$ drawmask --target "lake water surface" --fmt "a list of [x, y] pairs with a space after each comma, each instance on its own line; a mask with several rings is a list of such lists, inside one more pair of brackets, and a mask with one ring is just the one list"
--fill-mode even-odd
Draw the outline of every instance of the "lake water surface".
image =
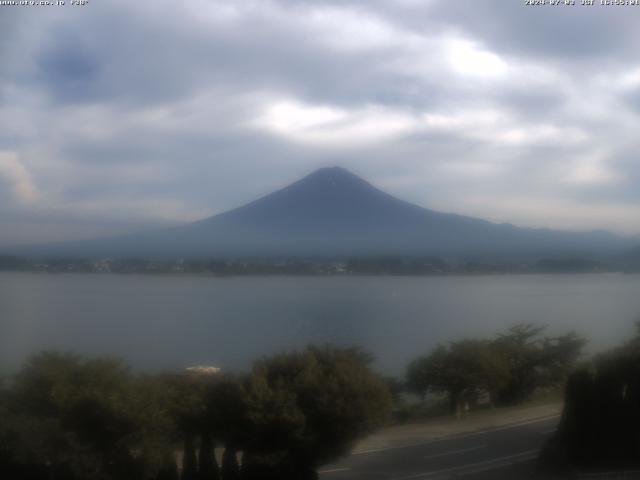
[[174, 369], [197, 364], [217, 365], [227, 370], [245, 369], [256, 356], [311, 343], [328, 343], [359, 346], [375, 354], [378, 369], [387, 374], [399, 374], [414, 356], [428, 352], [435, 344], [468, 336], [490, 336], [522, 321], [549, 325], [550, 334], [573, 329], [589, 338], [591, 351], [612, 346], [634, 334], [633, 321], [640, 318], [640, 275], [606, 274], [582, 275], [520, 275], [421, 277], [218, 277], [133, 275], [0, 273], [0, 371], [14, 371], [27, 356], [43, 349], [71, 350], [86, 354], [107, 354], [120, 356], [135, 367], [147, 370]]

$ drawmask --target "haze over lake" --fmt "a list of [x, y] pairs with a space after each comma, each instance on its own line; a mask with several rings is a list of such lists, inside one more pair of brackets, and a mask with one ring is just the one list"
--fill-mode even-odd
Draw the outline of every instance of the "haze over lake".
[[490, 336], [518, 322], [534, 322], [549, 325], [549, 333], [561, 333], [571, 328], [588, 337], [591, 351], [615, 345], [633, 333], [633, 320], [640, 318], [640, 275], [606, 274], [580, 275], [515, 275], [427, 277], [227, 277], [66, 274], [0, 273], [0, 368], [6, 372], [16, 369], [29, 354], [45, 349], [71, 350], [90, 355], [105, 354], [120, 356], [137, 368], [146, 370], [177, 369], [196, 364], [217, 365], [226, 370], [246, 369], [257, 356], [316, 342], [359, 346], [376, 355], [376, 367], [387, 374], [400, 374], [410, 359], [431, 349], [435, 344], [468, 336]]

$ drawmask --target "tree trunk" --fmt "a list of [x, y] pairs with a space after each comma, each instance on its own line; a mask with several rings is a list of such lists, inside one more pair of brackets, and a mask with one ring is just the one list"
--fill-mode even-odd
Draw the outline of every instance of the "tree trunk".
[[198, 480], [220, 480], [220, 475], [219, 469], [214, 452], [214, 443], [211, 434], [207, 433], [202, 435], [198, 459]]
[[185, 434], [185, 439], [183, 457], [181, 480], [197, 480], [197, 460], [195, 451], [193, 434], [189, 432]]
[[175, 458], [172, 454], [168, 454], [164, 460], [163, 459], [163, 464], [159, 471], [157, 476], [157, 480], [179, 480], [179, 476]]
[[240, 467], [237, 460], [237, 451], [231, 444], [227, 444], [223, 454], [222, 463], [222, 480], [240, 480]]

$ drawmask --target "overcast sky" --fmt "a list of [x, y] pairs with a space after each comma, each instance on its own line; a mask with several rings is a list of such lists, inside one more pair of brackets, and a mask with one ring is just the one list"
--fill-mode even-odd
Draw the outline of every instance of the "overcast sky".
[[215, 0], [90, 0], [87, 6], [77, 7], [0, 6], [0, 245], [101, 235], [199, 219], [248, 202], [322, 166], [341, 165], [392, 194], [425, 207], [522, 225], [586, 230], [606, 229], [629, 234], [640, 234], [640, 162], [636, 159], [640, 140], [640, 7], [620, 6], [526, 7], [523, 0], [363, 0], [289, 1]]

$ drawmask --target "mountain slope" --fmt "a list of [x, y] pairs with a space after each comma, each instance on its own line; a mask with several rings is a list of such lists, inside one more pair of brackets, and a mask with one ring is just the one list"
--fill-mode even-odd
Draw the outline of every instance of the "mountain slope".
[[639, 246], [627, 251], [619, 258], [619, 262], [623, 269], [633, 271], [640, 271], [640, 246]]
[[33, 249], [30, 253], [83, 256], [177, 256], [192, 257], [215, 256], [338, 256], [371, 255], [574, 255], [611, 253], [626, 246], [625, 240], [605, 232], [576, 233], [537, 229], [525, 229], [452, 214], [439, 213], [396, 199], [342, 168], [336, 167], [321, 169], [282, 189], [237, 209], [184, 226], [113, 238], [50, 245]]

